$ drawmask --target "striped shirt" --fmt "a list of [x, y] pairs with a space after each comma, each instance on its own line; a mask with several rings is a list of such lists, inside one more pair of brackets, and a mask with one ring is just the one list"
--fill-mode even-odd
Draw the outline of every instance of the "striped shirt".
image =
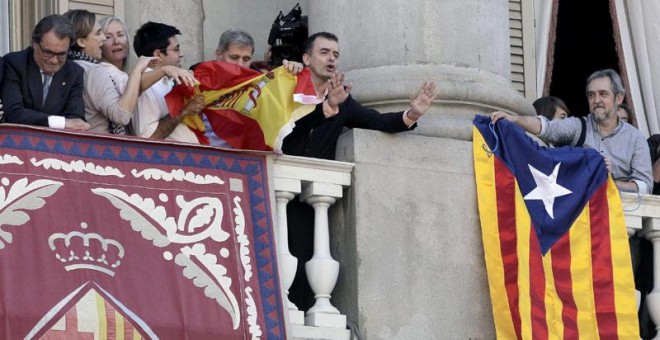
[[[641, 131], [626, 123], [619, 121], [618, 125], [609, 136], [602, 136], [598, 126], [590, 113], [586, 118], [586, 133], [584, 141], [584, 146], [596, 149], [610, 160], [612, 174], [615, 180], [635, 181], [641, 194], [650, 194], [653, 186], [651, 160], [648, 145]], [[579, 118], [571, 117], [561, 120], [550, 121], [542, 116], [538, 116], [541, 121], [541, 133], [537, 136], [545, 142], [557, 145], [576, 145], [582, 132], [582, 124]]]

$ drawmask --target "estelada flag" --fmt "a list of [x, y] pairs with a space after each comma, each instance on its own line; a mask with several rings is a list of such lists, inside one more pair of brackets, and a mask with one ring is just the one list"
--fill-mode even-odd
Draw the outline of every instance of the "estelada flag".
[[546, 339], [550, 338], [577, 339], [639, 339], [637, 311], [630, 253], [621, 202], [617, 188], [608, 174], [603, 158], [595, 149], [570, 147], [548, 148], [540, 146], [513, 123], [502, 120], [491, 126], [489, 117], [478, 116], [474, 119], [473, 136], [473, 149], [479, 213], [495, 328], [499, 339]]
[[[263, 73], [221, 61], [207, 61], [195, 66], [194, 75], [200, 83], [195, 87], [177, 86], [165, 97], [171, 115], [175, 116], [179, 114], [183, 105], [195, 95], [200, 94], [204, 96], [206, 107], [203, 111], [216, 134], [236, 149], [263, 150], [281, 152], [282, 139], [292, 131], [296, 120], [312, 111], [319, 101], [310, 78], [310, 71], [305, 69], [297, 75], [293, 75], [281, 66], [267, 73]], [[204, 125], [198, 117], [183, 121], [199, 136], [204, 135]]]

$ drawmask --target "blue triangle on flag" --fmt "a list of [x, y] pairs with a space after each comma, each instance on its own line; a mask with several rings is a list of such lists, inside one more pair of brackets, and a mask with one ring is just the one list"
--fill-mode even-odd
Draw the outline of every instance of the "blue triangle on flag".
[[[583, 147], [566, 147], [552, 148], [542, 146], [525, 134], [524, 130], [513, 123], [502, 119], [492, 126], [489, 117], [477, 115], [474, 120], [474, 125], [481, 133], [489, 148], [507, 167], [515, 177], [522, 196], [529, 198], [524, 200], [538, 238], [542, 253], [546, 253], [570, 228], [592, 196], [609, 177], [602, 155], [594, 149]], [[539, 178], [545, 176], [551, 177], [556, 170], [556, 184], [571, 193], [556, 197], [550, 204], [546, 201], [553, 196], [540, 189]], [[542, 199], [534, 198], [538, 192], [543, 192]]]

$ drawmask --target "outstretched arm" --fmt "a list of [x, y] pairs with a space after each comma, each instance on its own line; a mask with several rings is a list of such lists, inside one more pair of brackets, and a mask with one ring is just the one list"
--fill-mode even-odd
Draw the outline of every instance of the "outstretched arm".
[[516, 116], [506, 113], [502, 111], [497, 111], [490, 114], [491, 122], [495, 124], [498, 120], [503, 119], [510, 121], [521, 127], [526, 131], [535, 135], [539, 135], [541, 132], [541, 121], [535, 116]]
[[184, 84], [187, 86], [194, 86], [197, 82], [192, 72], [175, 66], [168, 65], [166, 66], [160, 66], [149, 72], [144, 72], [140, 80], [140, 93], [143, 92], [165, 76], [171, 77], [176, 84]]
[[143, 73], [152, 61], [159, 59], [156, 57], [150, 57], [140, 56], [136, 65], [129, 75], [129, 78], [123, 94], [122, 93], [119, 99], [119, 105], [121, 109], [127, 112], [134, 112], [137, 105], [139, 94], [140, 94], [141, 80]]

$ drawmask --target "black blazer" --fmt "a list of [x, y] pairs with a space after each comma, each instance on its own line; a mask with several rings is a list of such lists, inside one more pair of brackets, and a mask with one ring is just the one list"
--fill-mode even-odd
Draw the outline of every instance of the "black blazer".
[[314, 111], [296, 121], [292, 132], [284, 138], [282, 148], [284, 154], [334, 160], [337, 141], [344, 128], [358, 128], [382, 131], [391, 133], [408, 131], [417, 127], [416, 123], [408, 129], [403, 120], [403, 111], [387, 113], [381, 113], [375, 110], [363, 107], [349, 95], [347, 99], [339, 105], [339, 113], [331, 118], [326, 119], [322, 109], [322, 103], [317, 105]]
[[2, 84], [2, 101], [7, 122], [32, 125], [48, 126], [48, 115], [54, 115], [63, 116], [67, 118], [78, 118], [84, 120], [84, 104], [83, 100], [84, 70], [71, 60], [67, 60], [61, 69], [55, 73], [52, 79], [45, 105], [42, 106], [42, 77], [38, 66], [34, 60], [32, 46], [24, 50], [10, 53], [4, 55], [4, 78]]

